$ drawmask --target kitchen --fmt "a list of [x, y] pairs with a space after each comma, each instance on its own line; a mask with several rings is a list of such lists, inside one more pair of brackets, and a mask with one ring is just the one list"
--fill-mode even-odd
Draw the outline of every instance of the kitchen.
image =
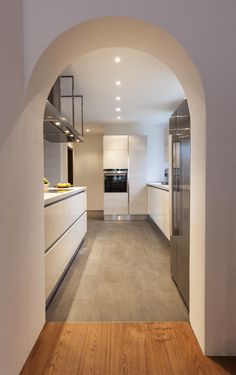
[[[75, 142], [68, 144], [73, 153], [74, 186], [82, 186], [83, 195], [87, 191], [88, 228], [93, 232], [98, 228], [113, 235], [108, 239], [104, 238], [101, 232], [96, 235], [103, 237], [104, 247], [112, 248], [112, 237], [117, 246], [110, 255], [97, 247], [94, 256], [86, 244], [92, 242], [89, 231], [75, 260], [48, 309], [48, 320], [67, 319], [80, 320], [186, 320], [188, 313], [168, 272], [169, 263], [170, 215], [170, 194], [165, 173], [168, 167], [169, 151], [169, 127], [168, 121], [171, 114], [177, 107], [176, 101], [172, 100], [172, 110], [169, 109], [168, 116], [161, 107], [167, 121], [161, 120], [161, 126], [156, 126], [158, 110], [151, 108], [151, 119], [146, 123], [130, 121], [124, 122], [121, 117], [126, 115], [125, 90], [123, 89], [125, 76], [124, 72], [116, 70], [122, 63], [132, 58], [132, 67], [137, 59], [143, 63], [147, 56], [137, 55], [138, 51], [124, 51], [115, 49], [108, 52], [100, 51], [89, 60], [90, 72], [81, 71], [79, 75], [87, 77], [95, 69], [91, 61], [95, 61], [98, 67], [101, 60], [113, 65], [113, 80], [122, 77], [122, 85], [115, 85], [113, 105], [119, 103], [116, 119], [95, 123], [92, 113], [89, 123], [85, 124], [85, 133], [84, 142]], [[45, 140], [45, 175], [53, 185], [67, 180], [67, 143], [50, 143]], [[103, 191], [111, 169], [121, 169], [127, 179], [124, 193]], [[154, 262], [150, 254], [142, 253], [149, 248], [147, 244], [150, 238], [150, 248], [156, 244], [163, 256], [162, 265], [159, 270], [157, 262], [152, 275], [148, 277], [151, 271], [150, 264]], [[87, 276], [82, 283], [83, 287], [73, 295], [72, 290], [76, 291], [75, 283], [76, 265], [79, 270], [83, 261], [83, 254], [87, 262], [81, 270], [83, 274], [88, 266]], [[140, 288], [140, 277], [143, 283], [143, 294], [136, 296], [133, 308], [135, 314], [119, 307], [126, 301]], [[112, 290], [121, 297], [113, 303], [113, 313], [107, 315], [108, 305], [101, 309], [101, 301], [112, 298]], [[133, 241], [134, 249], [125, 249], [124, 257], [125, 265], [118, 254], [126, 246], [119, 240], [126, 233], [125, 242]], [[166, 295], [156, 298], [157, 304], [151, 307], [150, 300], [154, 300], [155, 281], [161, 285], [156, 294], [160, 293], [167, 289]], [[80, 91], [89, 102], [85, 115], [94, 106], [94, 96], [85, 95], [86, 91], [82, 86]], [[174, 87], [166, 79], [159, 90], [163, 91], [163, 86], [169, 87], [169, 93], [165, 91], [166, 101]], [[129, 294], [124, 293], [124, 288], [131, 284], [135, 274], [140, 276], [129, 290]], [[141, 276], [139, 271], [146, 259], [149, 266]], [[132, 94], [140, 107], [145, 93], [139, 96]], [[178, 87], [179, 105], [184, 98], [182, 88]], [[153, 75], [153, 62], [149, 57], [148, 73]], [[147, 118], [148, 111], [145, 107], [144, 113], [138, 112], [138, 118]], [[88, 62], [88, 57], [78, 63], [81, 70]], [[76, 66], [67, 69], [62, 75], [69, 76]], [[76, 247], [82, 243], [86, 229], [84, 228]], [[99, 107], [102, 107], [99, 91], [99, 85], [95, 85], [98, 95]], [[123, 276], [126, 285], [120, 285], [121, 279], [116, 274], [120, 272]], [[168, 313], [162, 313], [166, 302], [168, 306]], [[113, 58], [119, 54], [121, 60], [117, 63]], [[111, 255], [116, 259], [111, 265], [109, 261]], [[160, 228], [159, 232], [153, 229], [154, 223]], [[143, 309], [141, 303], [146, 297], [146, 302]], [[97, 265], [94, 261], [95, 257], [100, 258]], [[96, 77], [101, 77], [101, 72], [96, 72]], [[147, 234], [140, 238], [138, 232]], [[138, 256], [140, 254], [140, 263], [136, 265]], [[102, 280], [107, 271], [108, 279]], [[101, 312], [92, 315], [91, 310]], [[150, 92], [148, 100], [153, 99], [153, 90], [151, 98]], [[68, 102], [64, 109], [67, 114]], [[80, 214], [84, 214], [86, 210], [83, 208]], [[92, 298], [84, 298], [87, 293]], [[71, 284], [66, 281], [70, 276]], [[51, 298], [55, 291], [52, 287]], [[148, 74], [141, 73], [147, 79]], [[176, 310], [181, 313], [174, 316]], [[108, 286], [109, 278], [113, 279]], [[129, 236], [133, 229], [133, 237]], [[121, 261], [119, 272], [117, 267]], [[53, 287], [59, 286], [57, 281]], [[106, 97], [105, 104], [110, 100]], [[175, 84], [177, 80], [171, 77]], [[56, 159], [58, 166], [54, 167]], [[133, 256], [127, 256], [127, 251]], [[163, 286], [161, 280], [166, 280]], [[57, 151], [52, 151], [53, 146]], [[162, 76], [166, 77], [162, 70]], [[149, 79], [149, 90], [151, 91]], [[81, 87], [81, 80], [78, 80]]]

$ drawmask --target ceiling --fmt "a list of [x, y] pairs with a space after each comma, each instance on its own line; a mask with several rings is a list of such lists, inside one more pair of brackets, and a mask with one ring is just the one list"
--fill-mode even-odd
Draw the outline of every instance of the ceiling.
[[[90, 133], [99, 133], [103, 131], [103, 125], [111, 125], [119, 123], [122, 125], [127, 124], [140, 124], [147, 125], [151, 124], [162, 125], [167, 123], [170, 116], [185, 96], [183, 89], [176, 77], [168, 67], [160, 61], [152, 56], [138, 50], [125, 48], [103, 48], [83, 56], [78, 60], [66, 68], [63, 74], [72, 74], [75, 78], [75, 93], [84, 96], [84, 119], [85, 129], [90, 129]], [[114, 60], [118, 56], [121, 60], [118, 64]], [[122, 110], [119, 112], [115, 111], [118, 106]], [[120, 101], [116, 101], [116, 96], [120, 96]], [[122, 82], [118, 87], [116, 81]], [[116, 118], [120, 115], [120, 119]]]

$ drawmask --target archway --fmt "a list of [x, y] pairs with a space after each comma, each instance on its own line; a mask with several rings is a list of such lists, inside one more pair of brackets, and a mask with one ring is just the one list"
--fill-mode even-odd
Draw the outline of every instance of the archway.
[[[27, 86], [27, 109], [26, 113], [33, 114], [35, 121], [38, 123], [43, 121], [44, 104], [50, 88], [57, 77], [64, 68], [79, 57], [96, 49], [110, 47], [121, 47], [134, 48], [145, 52], [159, 59], [172, 70], [182, 85], [188, 100], [191, 116], [192, 138], [191, 173], [191, 217], [190, 240], [190, 322], [202, 348], [205, 353], [205, 124], [205, 103], [203, 86], [197, 69], [189, 56], [182, 46], [169, 34], [164, 30], [143, 21], [122, 17], [106, 17], [92, 20], [81, 24], [63, 33], [45, 50], [36, 65]], [[39, 153], [40, 144], [38, 144]]]

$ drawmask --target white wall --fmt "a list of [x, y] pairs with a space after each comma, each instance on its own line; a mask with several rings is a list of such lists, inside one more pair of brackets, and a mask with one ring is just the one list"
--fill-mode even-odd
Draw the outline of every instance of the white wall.
[[44, 175], [49, 181], [51, 185], [54, 185], [61, 181], [61, 144], [59, 143], [54, 143], [44, 140]]
[[78, 143], [74, 144], [74, 184], [77, 186], [87, 186], [87, 204], [88, 210], [103, 210], [103, 136], [99, 135], [94, 136], [86, 136], [84, 143]]
[[68, 146], [72, 148], [74, 148], [74, 144], [72, 143], [61, 143], [60, 146], [60, 181], [63, 182], [67, 182], [68, 180], [68, 159], [67, 148]]
[[[0, 183], [1, 187], [0, 202], [0, 338], [0, 373], [4, 375], [14, 375], [18, 374], [36, 339], [44, 323], [45, 316], [44, 307], [44, 262], [43, 245], [44, 241], [43, 232], [43, 187], [42, 183], [43, 169], [43, 144], [42, 123], [37, 119], [32, 120], [32, 114], [24, 111], [25, 92], [24, 91], [22, 29], [22, 17], [21, 1], [7, 1], [1, 6], [0, 19], [0, 45], [1, 49], [0, 68], [0, 80], [1, 84], [0, 97], [1, 122], [0, 129]], [[37, 105], [31, 104], [35, 111], [42, 110], [40, 101], [37, 101]]]
[[164, 178], [164, 170], [165, 166], [164, 157], [164, 126], [135, 124], [119, 125], [120, 124], [115, 125], [104, 125], [104, 135], [147, 135], [147, 182], [162, 181]]
[[55, 143], [44, 140], [44, 175], [49, 181], [51, 186], [55, 185], [59, 182], [67, 182], [68, 178], [67, 157], [67, 147], [69, 146], [73, 148], [73, 143]]

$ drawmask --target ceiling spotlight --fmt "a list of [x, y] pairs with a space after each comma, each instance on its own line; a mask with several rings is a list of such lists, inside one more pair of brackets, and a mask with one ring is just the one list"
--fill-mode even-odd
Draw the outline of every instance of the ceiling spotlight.
[[68, 134], [71, 132], [69, 130], [65, 130], [65, 133]]
[[117, 120], [120, 120], [122, 118], [119, 116], [117, 116]]
[[120, 101], [121, 99], [120, 95], [119, 97], [118, 95], [116, 98], [117, 101]]
[[116, 81], [116, 85], [118, 86], [121, 85], [121, 81]]
[[119, 63], [121, 61], [120, 57], [116, 56], [118, 57], [115, 57], [114, 61], [117, 63]]
[[55, 124], [56, 125], [58, 126], [62, 124], [58, 121], [56, 121]]
[[70, 137], [74, 137], [74, 135], [72, 134], [70, 134]]
[[80, 142], [80, 140], [78, 139], [76, 139], [76, 142]]
[[116, 110], [118, 112], [122, 111], [121, 110], [121, 108], [117, 107]]
[[90, 131], [90, 129], [86, 129], [86, 132], [89, 133]]

